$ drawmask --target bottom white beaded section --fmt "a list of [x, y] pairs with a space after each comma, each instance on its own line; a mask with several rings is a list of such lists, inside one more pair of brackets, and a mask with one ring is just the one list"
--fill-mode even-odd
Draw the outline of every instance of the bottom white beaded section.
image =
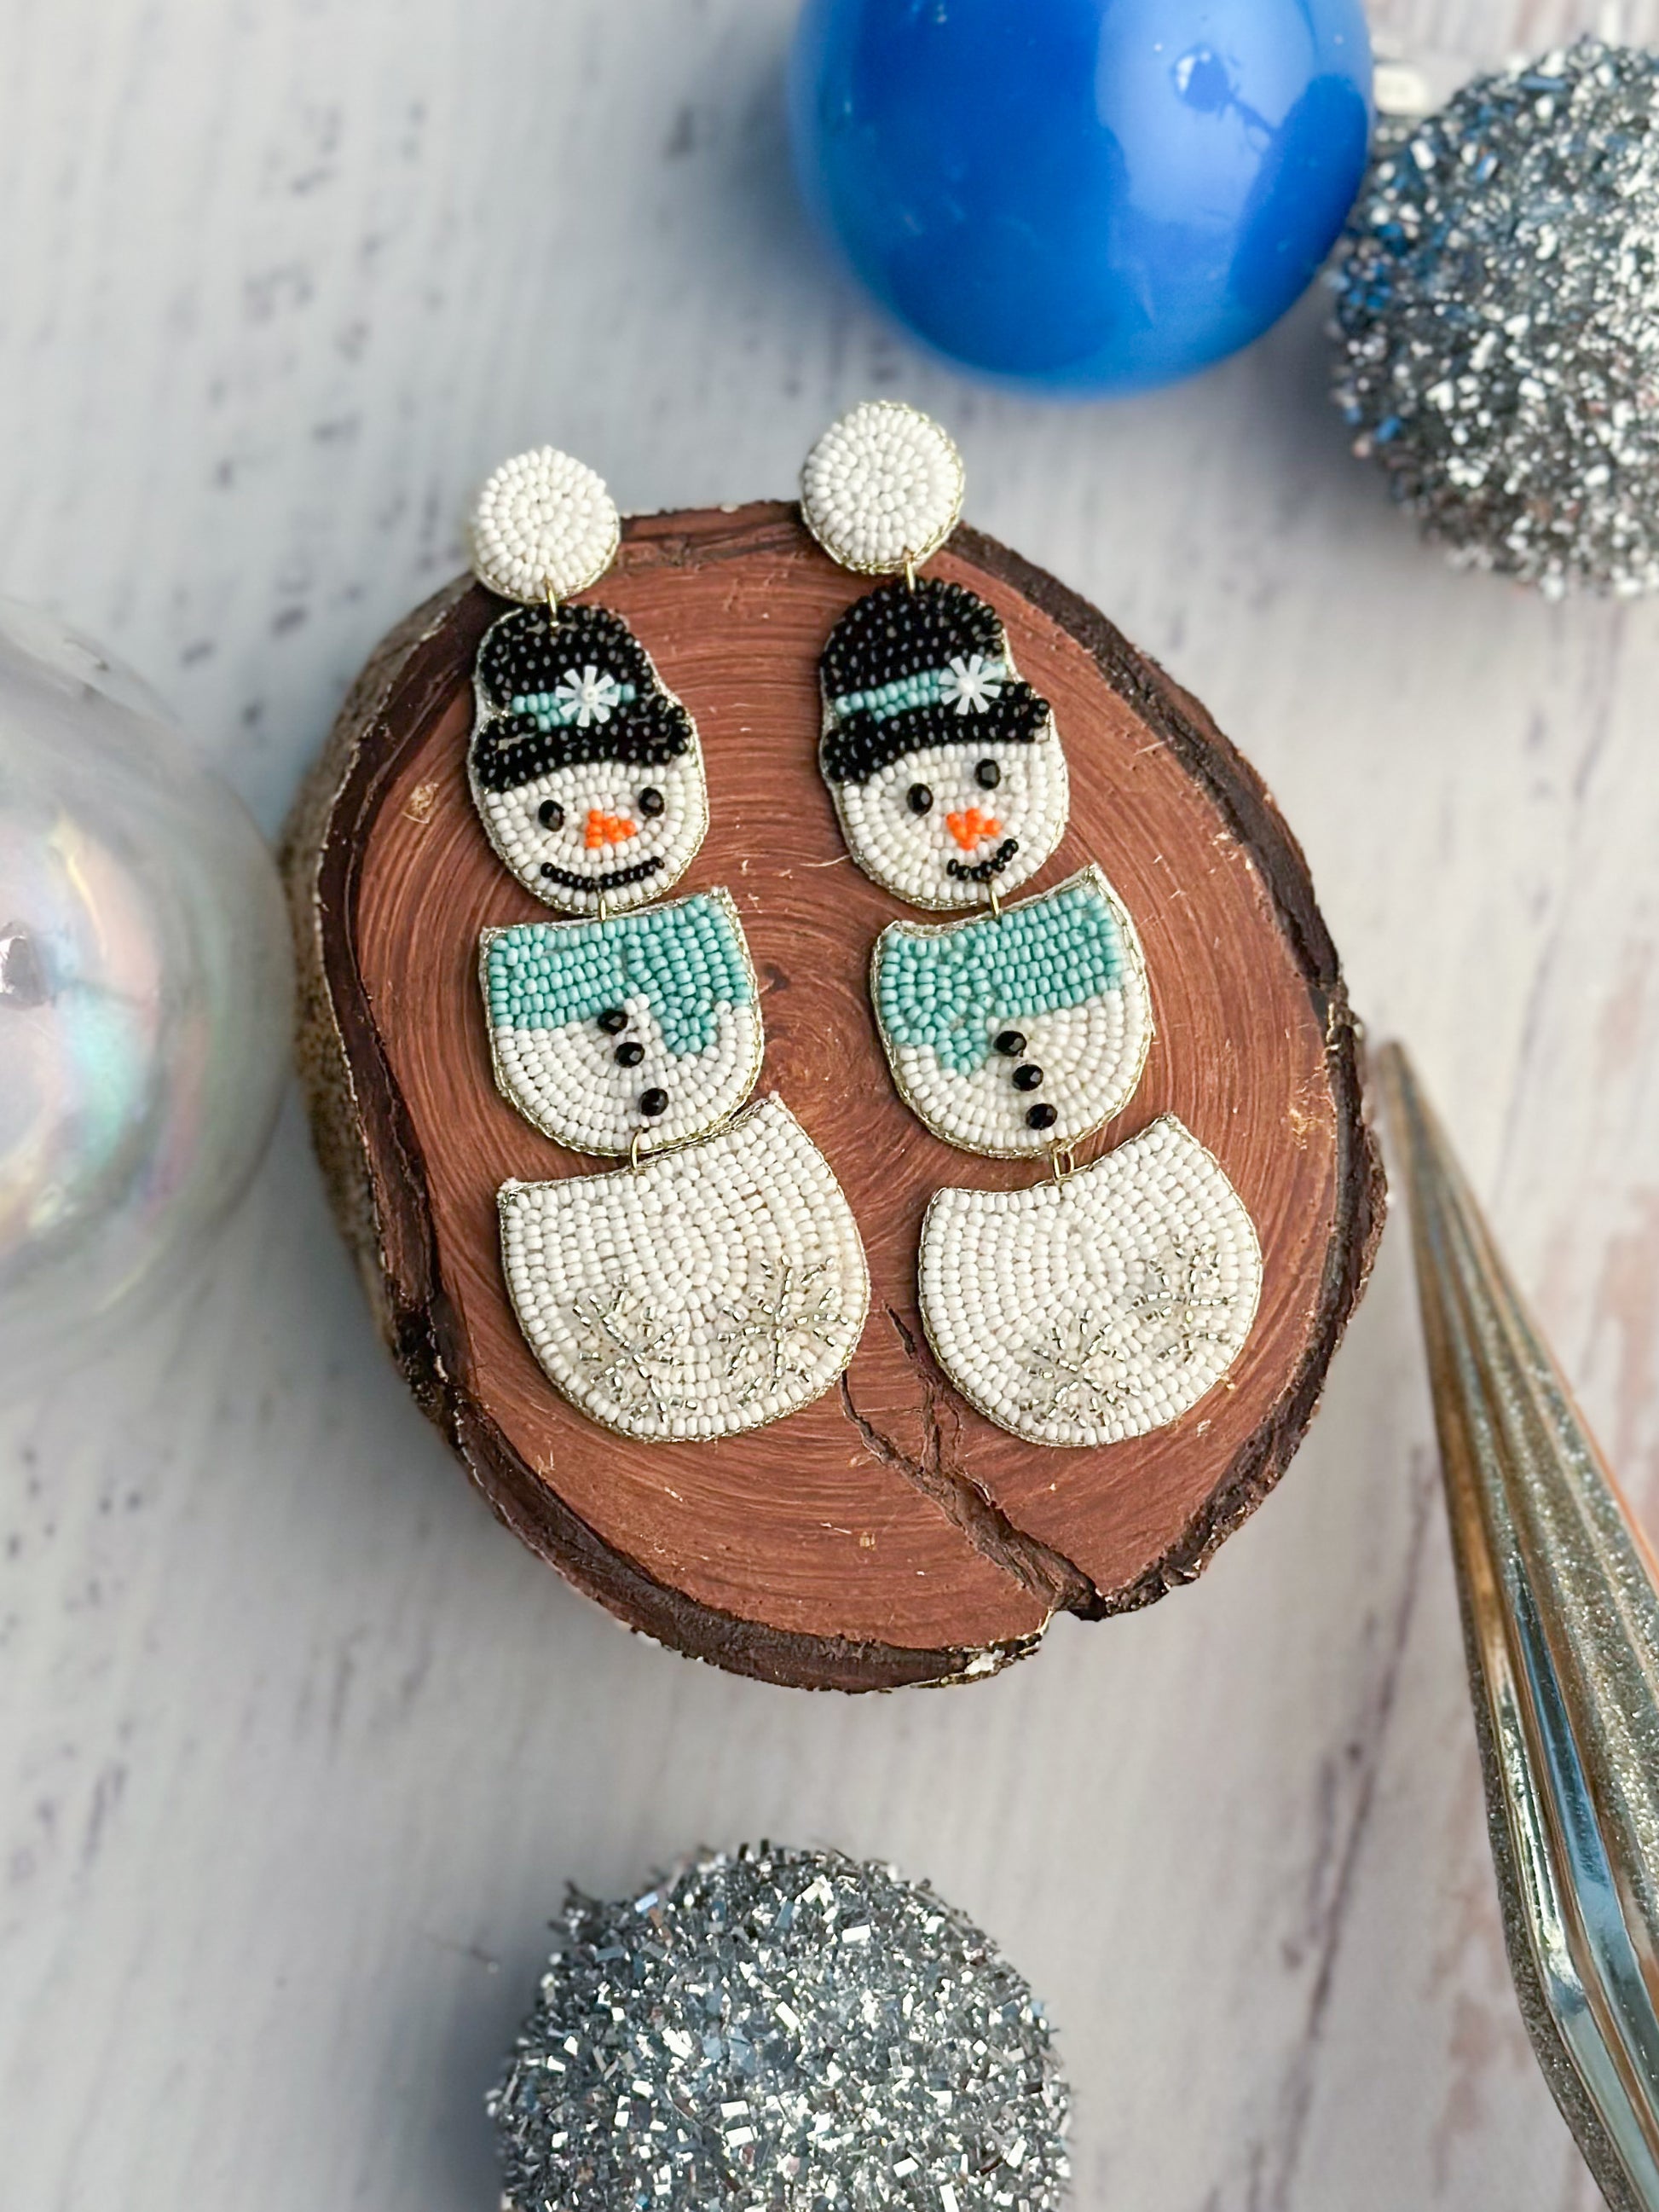
[[1164, 1116], [1111, 1153], [1067, 1177], [1014, 1190], [940, 1189], [924, 1218], [920, 1255], [920, 1304], [925, 1327], [940, 1363], [963, 1395], [1001, 1427], [1037, 1444], [1093, 1447], [1144, 1434], [1174, 1421], [1218, 1382], [1242, 1349], [1256, 1312], [1262, 1271], [1259, 1243], [1246, 1210], [1219, 1164], [1176, 1116]]
[[868, 1309], [868, 1280], [861, 1241], [850, 1208], [828, 1163], [780, 1099], [769, 1093], [716, 1136], [643, 1160], [638, 1170], [503, 1187], [499, 1195], [504, 1264], [514, 1312], [538, 1362], [562, 1394], [599, 1424], [632, 1437], [653, 1440], [704, 1439], [732, 1435], [781, 1418], [811, 1402], [836, 1380], [852, 1357]]

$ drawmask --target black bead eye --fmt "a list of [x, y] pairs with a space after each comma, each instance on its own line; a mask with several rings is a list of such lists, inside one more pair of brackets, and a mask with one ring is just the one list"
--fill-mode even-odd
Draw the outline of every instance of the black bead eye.
[[910, 786], [907, 794], [907, 803], [911, 811], [919, 816], [927, 814], [933, 805], [933, 795], [930, 787], [921, 782]]
[[565, 817], [563, 807], [556, 801], [550, 799], [543, 801], [538, 808], [538, 819], [543, 828], [549, 830], [556, 830], [563, 825]]
[[663, 793], [655, 787], [648, 787], [639, 792], [637, 803], [641, 814], [649, 817], [654, 817], [662, 814], [665, 803]]
[[981, 787], [988, 790], [997, 788], [1001, 780], [1001, 770], [999, 763], [993, 758], [981, 759], [977, 764], [975, 772], [976, 782]]

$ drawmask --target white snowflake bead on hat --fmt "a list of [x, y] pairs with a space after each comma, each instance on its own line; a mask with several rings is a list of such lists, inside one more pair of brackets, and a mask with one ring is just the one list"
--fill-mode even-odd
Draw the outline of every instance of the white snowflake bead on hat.
[[480, 495], [470, 525], [474, 569], [483, 584], [502, 596], [526, 602], [567, 598], [594, 583], [613, 561], [620, 541], [620, 517], [603, 479], [587, 465], [549, 445], [507, 459], [491, 474]]
[[927, 416], [900, 402], [878, 401], [860, 404], [829, 428], [809, 453], [801, 474], [801, 506], [806, 526], [830, 557], [855, 574], [891, 575], [922, 562], [945, 541], [961, 516], [965, 477], [960, 454], [948, 434]]

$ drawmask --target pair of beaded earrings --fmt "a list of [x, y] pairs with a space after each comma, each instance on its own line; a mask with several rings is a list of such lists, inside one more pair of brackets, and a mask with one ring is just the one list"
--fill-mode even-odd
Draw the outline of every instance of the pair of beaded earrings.
[[[873, 1012], [899, 1094], [935, 1135], [971, 1153], [1042, 1164], [1040, 1181], [1006, 1190], [940, 1189], [927, 1208], [918, 1257], [921, 1315], [937, 1358], [963, 1396], [1006, 1431], [1043, 1445], [1097, 1445], [1167, 1425], [1210, 1389], [1236, 1358], [1255, 1315], [1261, 1260], [1251, 1221], [1218, 1163], [1173, 1115], [1084, 1168], [1074, 1149], [1126, 1105], [1139, 1083], [1153, 1030], [1144, 959], [1133, 922], [1097, 863], [1018, 903], [1003, 902], [1053, 857], [1068, 823], [1069, 779], [1051, 708], [1019, 675], [995, 611], [962, 585], [917, 574], [960, 519], [963, 464], [946, 433], [909, 407], [878, 402], [854, 410], [820, 439], [802, 474], [803, 518], [827, 554], [853, 572], [887, 578], [837, 621], [823, 651], [820, 762], [851, 856], [870, 878], [914, 906], [969, 919], [888, 926], [872, 955]], [[506, 464], [487, 484], [473, 522], [475, 570], [487, 587], [522, 603], [491, 626], [477, 654], [471, 787], [492, 846], [522, 884], [575, 920], [484, 932], [480, 964], [498, 1085], [538, 1128], [578, 1150], [629, 1160], [627, 1171], [503, 1188], [500, 1200], [507, 1280], [521, 1328], [555, 1386], [593, 1419], [635, 1437], [716, 1437], [781, 1418], [828, 1389], [850, 1360], [868, 1307], [867, 1274], [856, 1223], [828, 1164], [784, 1103], [770, 1094], [744, 1111], [763, 1050], [756, 978], [734, 903], [720, 889], [653, 906], [690, 865], [708, 825], [708, 797], [695, 726], [623, 621], [602, 607], [567, 604], [608, 568], [620, 538], [617, 512], [593, 472], [547, 448]]]

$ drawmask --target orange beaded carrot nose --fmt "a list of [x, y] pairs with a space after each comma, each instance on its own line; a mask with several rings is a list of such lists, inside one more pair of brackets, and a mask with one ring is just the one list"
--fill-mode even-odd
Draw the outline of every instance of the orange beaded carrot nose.
[[618, 845], [639, 834], [637, 826], [630, 818], [608, 814], [599, 810], [590, 810], [586, 817], [584, 842], [586, 850], [592, 851], [605, 846]]
[[997, 818], [983, 813], [975, 806], [970, 806], [964, 811], [951, 812], [946, 817], [946, 825], [954, 840], [964, 852], [970, 851], [982, 840], [1000, 835], [1000, 824]]

